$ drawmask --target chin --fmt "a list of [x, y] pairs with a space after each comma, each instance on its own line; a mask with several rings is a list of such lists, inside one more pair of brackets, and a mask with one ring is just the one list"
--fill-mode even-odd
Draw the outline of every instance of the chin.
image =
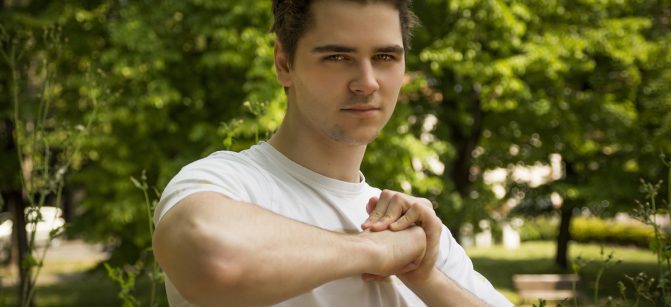
[[381, 129], [370, 127], [359, 127], [359, 130], [351, 129], [346, 130], [335, 128], [337, 129], [323, 130], [330, 139], [336, 142], [352, 146], [358, 146], [367, 145], [374, 141]]
[[368, 135], [346, 136], [342, 136], [338, 138], [334, 138], [335, 141], [348, 145], [355, 146], [360, 146], [364, 145], [364, 146], [369, 144], [375, 140], [377, 136], [377, 132], [376, 134]]

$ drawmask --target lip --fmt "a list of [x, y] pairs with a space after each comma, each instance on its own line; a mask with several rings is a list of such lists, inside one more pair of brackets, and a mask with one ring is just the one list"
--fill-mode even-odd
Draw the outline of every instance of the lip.
[[354, 107], [350, 107], [341, 109], [341, 111], [354, 115], [364, 117], [372, 116], [378, 113], [381, 109], [381, 108], [369, 106], [352, 106]]

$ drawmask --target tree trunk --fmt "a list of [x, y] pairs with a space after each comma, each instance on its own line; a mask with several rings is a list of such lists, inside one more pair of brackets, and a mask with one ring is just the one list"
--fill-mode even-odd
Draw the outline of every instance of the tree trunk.
[[[2, 122], [4, 132], [8, 136], [5, 144], [2, 144], [3, 150], [9, 153], [7, 161], [2, 162], [9, 164], [15, 171], [14, 176], [10, 176], [0, 192], [8, 207], [13, 221], [12, 238], [12, 247], [11, 258], [19, 273], [18, 301], [20, 306], [33, 306], [33, 302], [26, 304], [22, 304], [24, 291], [30, 291], [33, 285], [30, 282], [30, 270], [23, 267], [22, 262], [30, 252], [26, 228], [25, 210], [28, 203], [23, 194], [21, 181], [19, 176], [22, 171], [21, 164], [18, 160], [17, 145], [14, 136], [15, 124], [11, 119], [5, 118]], [[22, 289], [21, 285], [27, 284], [29, 289]]]
[[[30, 254], [26, 229], [25, 211], [27, 204], [20, 191], [14, 191], [5, 195], [14, 221], [13, 232], [14, 248], [13, 255], [16, 255], [14, 262], [17, 267], [19, 274], [18, 300], [20, 306], [33, 305], [32, 303], [23, 305], [24, 293], [28, 293], [33, 286], [30, 282], [30, 270], [22, 265], [23, 260]], [[28, 285], [27, 289], [22, 289], [23, 285]]]
[[456, 241], [456, 242], [460, 244], [462, 243], [461, 238], [461, 226], [464, 224], [463, 221], [460, 221], [451, 223], [453, 225], [450, 230], [450, 232], [452, 236]]
[[[479, 142], [483, 128], [483, 111], [482, 111], [479, 98], [475, 98], [470, 108], [470, 113], [473, 119], [473, 124], [469, 127], [463, 127], [458, 123], [451, 121], [450, 124], [452, 132], [453, 143], [457, 150], [457, 154], [453, 163], [449, 178], [454, 183], [456, 191], [458, 192], [462, 199], [467, 199], [470, 195], [473, 184], [470, 172], [472, 164], [472, 154]], [[466, 221], [459, 221], [451, 223], [456, 226], [452, 231], [453, 236], [457, 242], [461, 242], [459, 227]], [[465, 211], [470, 209], [461, 209]]]
[[559, 228], [559, 233], [557, 239], [557, 244], [556, 257], [555, 261], [557, 265], [564, 269], [568, 269], [568, 244], [570, 240], [570, 224], [573, 216], [572, 212], [573, 210], [573, 206], [566, 203], [564, 203], [560, 209], [561, 217]]

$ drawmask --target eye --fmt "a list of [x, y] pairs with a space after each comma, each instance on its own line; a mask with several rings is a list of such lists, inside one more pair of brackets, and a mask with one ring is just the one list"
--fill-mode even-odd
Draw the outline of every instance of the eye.
[[374, 57], [375, 60], [386, 62], [393, 61], [397, 60], [395, 59], [397, 58], [393, 55], [389, 54], [376, 54]]
[[335, 54], [333, 55], [329, 55], [323, 58], [323, 60], [328, 61], [339, 62], [348, 60], [346, 59], [348, 58], [344, 55], [340, 54]]

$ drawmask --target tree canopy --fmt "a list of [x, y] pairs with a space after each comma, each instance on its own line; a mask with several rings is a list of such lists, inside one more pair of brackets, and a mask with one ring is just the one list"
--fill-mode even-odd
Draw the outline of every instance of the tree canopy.
[[[462, 223], [488, 217], [501, 203], [482, 179], [486, 169], [547, 162], [551, 154], [560, 154], [565, 167], [565, 177], [544, 187], [545, 191], [561, 193], [568, 209], [607, 201], [612, 211], [627, 210], [639, 196], [639, 178], [655, 181], [664, 175], [659, 153], [671, 153], [671, 2], [664, 0], [609, 1], [415, 0], [414, 9], [422, 23], [407, 54], [407, 80], [393, 119], [368, 150], [363, 167], [367, 180], [376, 186], [404, 191], [434, 199], [443, 218], [455, 235]], [[5, 2], [0, 21], [8, 37], [26, 37], [27, 48], [19, 66], [23, 123], [18, 129], [30, 130], [31, 106], [38, 97], [35, 85], [46, 80], [39, 65], [47, 65], [53, 73], [49, 92], [54, 123], [47, 131], [52, 134], [65, 133], [93, 116], [93, 121], [65, 188], [86, 193], [75, 209], [70, 233], [115, 246], [117, 259], [127, 262], [150, 244], [142, 195], [129, 180], [146, 170], [149, 184], [160, 191], [181, 167], [216, 150], [240, 150], [268, 137], [280, 123], [287, 98], [275, 80], [272, 60], [274, 35], [269, 32], [272, 19], [270, 1], [242, 1], [190, 0], [186, 1], [51, 1]], [[10, 89], [6, 63], [0, 63], [0, 117], [11, 120]], [[3, 167], [2, 189], [16, 187], [17, 169]], [[43, 29], [59, 34], [55, 39], [43, 40]], [[512, 181], [508, 189], [521, 189]], [[2, 130], [3, 141], [11, 136]]]

